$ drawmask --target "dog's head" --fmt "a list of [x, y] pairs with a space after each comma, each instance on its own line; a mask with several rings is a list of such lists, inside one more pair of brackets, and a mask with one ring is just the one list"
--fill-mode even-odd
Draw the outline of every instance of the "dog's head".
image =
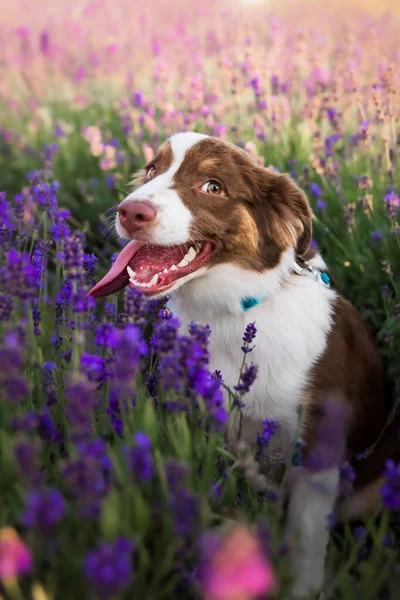
[[155, 157], [136, 177], [134, 183], [139, 187], [119, 205], [116, 227], [119, 235], [132, 240], [122, 251], [108, 274], [90, 291], [93, 296], [104, 296], [120, 290], [128, 284], [139, 288], [148, 296], [155, 297], [171, 292], [189, 281], [214, 271], [223, 265], [233, 265], [243, 271], [261, 274], [276, 269], [286, 252], [303, 256], [309, 247], [312, 232], [311, 213], [306, 196], [287, 175], [279, 175], [257, 165], [244, 150], [219, 139], [195, 133], [180, 133], [174, 135], [161, 146]]

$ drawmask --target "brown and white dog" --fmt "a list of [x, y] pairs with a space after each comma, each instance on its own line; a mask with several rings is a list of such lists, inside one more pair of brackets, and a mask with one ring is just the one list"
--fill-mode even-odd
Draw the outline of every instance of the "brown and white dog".
[[[339, 469], [337, 465], [322, 469], [303, 469], [290, 492], [287, 521], [287, 535], [299, 534], [292, 561], [295, 579], [294, 594], [304, 597], [322, 586], [328, 537], [327, 515], [334, 511], [339, 519], [361, 518], [373, 513], [379, 502], [380, 478], [385, 459], [398, 453], [398, 438], [393, 424], [364, 461], [354, 458], [375, 443], [383, 429], [389, 412], [384, 399], [383, 369], [374, 341], [356, 310], [318, 277], [303, 276], [305, 263], [319, 269], [326, 269], [320, 256], [311, 254], [312, 214], [306, 196], [287, 175], [276, 174], [255, 164], [246, 152], [223, 140], [187, 131], [174, 135], [162, 145], [154, 159], [135, 179], [138, 188], [119, 205], [116, 228], [119, 235], [132, 240], [123, 250], [109, 273], [90, 293], [94, 296], [104, 296], [120, 290], [128, 284], [139, 288], [149, 297], [171, 295], [171, 307], [185, 328], [192, 320], [211, 326], [212, 368], [219, 368], [228, 386], [236, 385], [241, 359], [241, 340], [246, 324], [255, 320], [258, 332], [252, 359], [259, 367], [260, 375], [245, 400], [243, 433], [252, 443], [263, 419], [273, 419], [279, 423], [279, 433], [273, 438], [274, 449], [287, 455], [295, 436], [299, 407], [303, 405], [304, 415], [301, 436], [305, 444], [305, 452], [313, 449], [320, 412], [320, 402], [334, 393], [342, 398], [348, 409], [349, 418], [346, 428], [345, 452], [356, 471], [355, 494], [345, 502], [339, 499]], [[242, 300], [247, 297], [262, 299], [253, 307], [244, 312]]]

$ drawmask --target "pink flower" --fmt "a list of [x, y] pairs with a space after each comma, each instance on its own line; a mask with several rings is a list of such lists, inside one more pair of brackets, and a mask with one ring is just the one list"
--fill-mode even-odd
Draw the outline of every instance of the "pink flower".
[[150, 162], [154, 157], [154, 150], [147, 144], [143, 144], [142, 149], [146, 162]]
[[206, 600], [251, 600], [261, 595], [264, 596], [270, 592], [275, 591], [277, 587], [275, 573], [263, 553], [256, 537], [243, 526], [236, 526], [223, 537], [206, 567], [203, 579], [203, 589]]
[[18, 576], [18, 575], [28, 573], [32, 567], [32, 561], [30, 553], [28, 549], [22, 541], [15, 530], [10, 527], [5, 527], [0, 530], [0, 579], [4, 580]]

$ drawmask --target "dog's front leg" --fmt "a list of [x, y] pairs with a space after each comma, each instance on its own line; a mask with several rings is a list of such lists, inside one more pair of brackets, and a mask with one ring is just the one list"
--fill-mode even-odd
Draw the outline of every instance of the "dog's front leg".
[[324, 579], [325, 562], [329, 538], [328, 515], [332, 513], [338, 492], [339, 472], [338, 468], [334, 467], [323, 471], [313, 472], [305, 468], [295, 472], [290, 490], [286, 529], [287, 538], [293, 543], [291, 554], [291, 565], [294, 578], [293, 594], [299, 598], [305, 598], [322, 587]]

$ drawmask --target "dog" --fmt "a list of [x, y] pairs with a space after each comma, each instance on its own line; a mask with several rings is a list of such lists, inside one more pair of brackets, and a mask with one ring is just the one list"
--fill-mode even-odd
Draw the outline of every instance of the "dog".
[[[296, 540], [292, 556], [295, 596], [304, 598], [322, 587], [329, 534], [326, 517], [332, 513], [340, 520], [358, 519], [374, 514], [379, 504], [382, 471], [386, 457], [398, 455], [398, 437], [393, 424], [381, 435], [388, 417], [383, 368], [373, 336], [354, 307], [335, 290], [322, 257], [310, 249], [312, 237], [312, 212], [305, 194], [288, 175], [276, 173], [259, 165], [241, 148], [220, 139], [193, 132], [176, 133], [162, 144], [154, 158], [135, 178], [136, 190], [119, 204], [116, 227], [119, 236], [131, 240], [122, 251], [108, 274], [89, 292], [96, 297], [105, 296], [131, 285], [153, 298], [169, 295], [171, 308], [186, 328], [191, 321], [211, 325], [211, 367], [221, 371], [227, 385], [233, 387], [237, 382], [242, 357], [241, 342], [246, 324], [255, 321], [258, 330], [252, 361], [259, 365], [260, 375], [245, 398], [241, 435], [252, 444], [265, 418], [279, 423], [278, 433], [272, 439], [273, 450], [287, 456], [295, 438], [299, 422], [299, 408], [303, 413], [300, 430], [305, 458], [318, 450], [317, 434], [324, 399], [334, 396], [340, 399], [348, 418], [343, 425], [343, 452], [356, 472], [353, 496], [342, 498], [339, 492], [339, 464], [334, 462], [314, 468], [301, 468], [291, 488], [288, 501], [286, 535]], [[364, 453], [364, 460], [356, 460]]]

